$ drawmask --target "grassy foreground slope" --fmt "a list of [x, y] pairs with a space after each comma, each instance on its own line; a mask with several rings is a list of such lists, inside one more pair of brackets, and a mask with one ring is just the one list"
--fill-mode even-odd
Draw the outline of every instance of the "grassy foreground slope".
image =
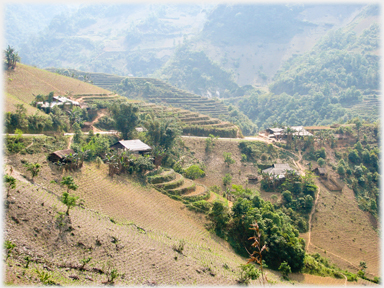
[[14, 70], [9, 70], [4, 72], [5, 83], [5, 89], [7, 93], [5, 98], [6, 104], [6, 111], [12, 111], [14, 103], [28, 105], [38, 94], [47, 95], [53, 91], [57, 95], [62, 95], [69, 94], [73, 95], [78, 94], [110, 94], [111, 92], [104, 89], [72, 78], [49, 72], [48, 71], [25, 65], [19, 63]]

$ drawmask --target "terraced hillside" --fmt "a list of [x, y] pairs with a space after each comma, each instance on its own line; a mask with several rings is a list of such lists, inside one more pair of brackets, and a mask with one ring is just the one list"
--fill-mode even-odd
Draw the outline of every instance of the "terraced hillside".
[[94, 85], [102, 88], [108, 90], [113, 91], [113, 90], [125, 77], [121, 76], [104, 73], [90, 72], [86, 72], [78, 70], [72, 69], [65, 69], [47, 68], [46, 70], [50, 71], [51, 72], [58, 72], [61, 74], [67, 74], [69, 75], [73, 73], [76, 75], [84, 77], [85, 75], [89, 76], [90, 79]]
[[344, 105], [344, 107], [349, 108], [353, 114], [357, 114], [360, 118], [371, 120], [369, 121], [374, 121], [378, 119], [380, 115], [380, 110], [379, 108], [381, 104], [380, 103], [379, 92], [374, 90], [373, 89], [372, 94], [368, 95], [364, 95], [364, 97], [363, 101], [356, 104]]
[[147, 94], [143, 93], [141, 96], [147, 101], [152, 103], [156, 103], [166, 105], [170, 105], [174, 107], [179, 107], [186, 108], [193, 111], [194, 110], [212, 117], [219, 117], [220, 115], [227, 116], [228, 114], [228, 110], [226, 106], [220, 102], [216, 100], [206, 98], [180, 89], [172, 86], [160, 80], [152, 78], [129, 78], [129, 81], [135, 85], [141, 86], [143, 82], [151, 83], [155, 88], [160, 89], [165, 92], [161, 94], [155, 93], [151, 93], [151, 91]]
[[[77, 75], [87, 75], [93, 82], [93, 84], [102, 88], [112, 91], [118, 90], [119, 93], [129, 98], [135, 98], [154, 103], [176, 107], [181, 107], [190, 110], [195, 110], [203, 114], [211, 116], [211, 117], [228, 116], [228, 109], [224, 104], [216, 100], [206, 98], [180, 89], [170, 85], [161, 80], [153, 78], [145, 78], [131, 77], [127, 78], [130, 86], [142, 87], [148, 87], [144, 93], [138, 90], [134, 91], [127, 88], [127, 81], [122, 82], [126, 77], [103, 73], [84, 72], [72, 69], [65, 69], [70, 73], [74, 73]], [[52, 72], [61, 71], [63, 74], [64, 69], [47, 68]]]
[[236, 138], [241, 137], [241, 132], [237, 126], [229, 122], [221, 121], [220, 119], [212, 118], [206, 115], [200, 114], [196, 112], [192, 112], [184, 109], [162, 106], [151, 103], [142, 102], [138, 104], [140, 108], [140, 113], [153, 113], [160, 117], [168, 117], [180, 120], [182, 124], [183, 132], [184, 135], [204, 136], [208, 136], [210, 134], [217, 136], [228, 138]]

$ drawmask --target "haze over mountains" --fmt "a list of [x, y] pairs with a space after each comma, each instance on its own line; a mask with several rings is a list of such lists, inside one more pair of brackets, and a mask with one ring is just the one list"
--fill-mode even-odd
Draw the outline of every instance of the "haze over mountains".
[[6, 28], [5, 42], [19, 50], [23, 63], [40, 67], [72, 68], [92, 72], [102, 72], [122, 75], [147, 76], [164, 66], [174, 55], [176, 48], [184, 45], [193, 51], [201, 51], [221, 67], [231, 72], [236, 83], [241, 86], [249, 84], [265, 84], [270, 82], [282, 63], [294, 54], [299, 54], [309, 50], [319, 38], [331, 29], [338, 28], [352, 20], [364, 6], [356, 4], [316, 5], [194, 5], [119, 4], [109, 5], [56, 5], [12, 4], [6, 6], [5, 12]]

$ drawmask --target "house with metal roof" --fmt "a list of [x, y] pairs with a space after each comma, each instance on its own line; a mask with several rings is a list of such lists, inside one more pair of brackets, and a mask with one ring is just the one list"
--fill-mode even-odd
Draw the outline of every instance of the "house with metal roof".
[[286, 171], [292, 171], [296, 172], [296, 170], [292, 168], [287, 164], [286, 163], [282, 164], [276, 164], [278, 163], [274, 164], [273, 163], [272, 167], [262, 170], [262, 173], [268, 174], [275, 177], [280, 179], [285, 178], [285, 175]]
[[134, 153], [145, 154], [143, 153], [148, 152], [152, 150], [152, 148], [138, 139], [134, 139], [136, 140], [122, 140], [110, 146], [110, 149], [119, 149], [128, 150]]

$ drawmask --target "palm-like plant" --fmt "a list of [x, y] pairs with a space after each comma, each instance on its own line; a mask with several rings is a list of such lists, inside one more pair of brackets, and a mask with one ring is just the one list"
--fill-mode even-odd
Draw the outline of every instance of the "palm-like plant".
[[40, 171], [41, 165], [38, 163], [33, 163], [35, 164], [29, 163], [27, 163], [24, 165], [27, 169], [27, 171], [31, 172], [31, 179], [33, 183], [33, 178], [37, 176]]

